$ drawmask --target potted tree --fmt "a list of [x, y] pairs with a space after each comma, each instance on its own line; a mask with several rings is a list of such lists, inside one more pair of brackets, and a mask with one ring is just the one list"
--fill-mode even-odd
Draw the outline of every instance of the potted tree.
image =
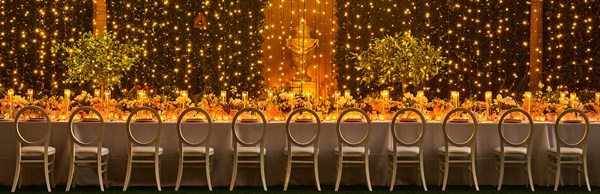
[[358, 62], [356, 68], [361, 74], [362, 79], [361, 83], [369, 85], [373, 85], [387, 88], [391, 88], [398, 85], [402, 85], [402, 93], [406, 93], [406, 85], [413, 85], [420, 89], [423, 83], [438, 74], [445, 65], [447, 65], [446, 58], [442, 56], [441, 50], [433, 47], [426, 39], [416, 38], [410, 35], [410, 31], [402, 34], [397, 34], [394, 36], [387, 35], [382, 38], [376, 38], [367, 50], [354, 54]]
[[67, 68], [67, 81], [84, 82], [89, 82], [101, 88], [101, 93], [104, 93], [105, 88], [112, 88], [116, 86], [120, 86], [120, 80], [135, 64], [139, 62], [144, 51], [143, 47], [129, 42], [123, 42], [117, 39], [116, 35], [110, 31], [98, 36], [90, 32], [85, 32], [81, 38], [71, 45], [57, 43], [51, 50], [54, 54], [59, 53], [66, 56], [63, 63]]

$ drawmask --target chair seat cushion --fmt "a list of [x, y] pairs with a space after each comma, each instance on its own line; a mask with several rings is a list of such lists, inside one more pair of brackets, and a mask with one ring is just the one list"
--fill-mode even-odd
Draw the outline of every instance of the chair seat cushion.
[[[310, 146], [308, 147], [304, 147], [292, 146], [291, 148], [292, 152], [292, 156], [313, 156], [314, 152], [314, 147]], [[284, 149], [284, 154], [286, 154], [286, 156], [289, 152], [288, 153], [288, 149], [287, 145]], [[317, 152], [318, 154], [318, 150], [317, 148]]]
[[[183, 147], [183, 153], [187, 154], [196, 155], [205, 155], [206, 149], [206, 147]], [[214, 155], [214, 149], [211, 147], [209, 147], [209, 155]]]
[[[507, 154], [520, 154], [524, 155], [527, 154], [527, 148], [523, 147], [516, 147], [508, 146], [504, 146], [504, 153]], [[499, 154], [501, 152], [501, 148], [499, 147], [494, 148], [495, 152]]]
[[[574, 154], [581, 155], [583, 153], [582, 149], [578, 148], [562, 147], [561, 148], [561, 153], [564, 154]], [[552, 153], [557, 153], [557, 148], [555, 147], [553, 148], [549, 148], [548, 151]]]
[[[344, 146], [342, 149], [344, 154], [346, 155], [347, 154], [354, 155], [352, 154], [360, 155], [364, 155], [365, 153], [365, 147], [348, 147]], [[334, 150], [336, 154], [339, 154], [339, 147], [335, 147]], [[369, 149], [367, 149], [367, 152], [369, 152]]]
[[[96, 155], [98, 150], [97, 147], [93, 146], [94, 147], [76, 147], [75, 150], [76, 155]], [[109, 154], [109, 149], [102, 147], [101, 150], [101, 155], [104, 156]]]
[[[21, 153], [23, 153], [23, 155], [43, 155], [44, 151], [44, 146], [23, 146], [25, 147], [21, 147]], [[48, 154], [51, 155], [55, 154], [56, 153], [56, 149], [54, 147], [48, 146]]]
[[[153, 146], [134, 146], [132, 149], [133, 154], [136, 155], [154, 155], [155, 149], [155, 147]], [[158, 154], [161, 155], [162, 155], [163, 151], [163, 148], [161, 147], [159, 147]]]
[[[258, 156], [260, 153], [260, 147], [238, 147], [238, 155], [241, 156]], [[263, 153], [265, 156], [267, 152], [266, 148], [263, 148]]]
[[[448, 152], [451, 154], [469, 154], [471, 153], [471, 149], [470, 147], [460, 146], [448, 146]], [[441, 153], [445, 153], [445, 147], [443, 146], [441, 147], [439, 147], [438, 150]]]
[[[397, 146], [396, 151], [398, 156], [418, 156], [419, 154], [420, 148], [416, 146]], [[393, 154], [393, 147], [388, 147], [388, 152], [389, 154]]]

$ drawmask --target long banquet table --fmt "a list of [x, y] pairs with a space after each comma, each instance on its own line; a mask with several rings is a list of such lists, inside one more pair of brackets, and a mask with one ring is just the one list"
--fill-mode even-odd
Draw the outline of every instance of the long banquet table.
[[[212, 171], [213, 186], [229, 186], [232, 167], [232, 137], [231, 122], [214, 122], [210, 145], [215, 149]], [[478, 123], [476, 156], [479, 183], [483, 185], [494, 185], [498, 182], [495, 170], [495, 161], [494, 148], [499, 145], [498, 124], [489, 122]], [[388, 121], [373, 121], [369, 147], [371, 151], [370, 166], [373, 185], [380, 186], [389, 185], [388, 149], [392, 142]], [[106, 122], [106, 133], [103, 145], [110, 149], [108, 177], [110, 185], [122, 185], [125, 175], [127, 156], [127, 135], [124, 122], [120, 121]], [[266, 163], [267, 185], [283, 185], [286, 159], [282, 149], [286, 146], [285, 122], [268, 122], [265, 142], [267, 150]], [[547, 149], [555, 145], [553, 130], [554, 124], [547, 122], [535, 122], [532, 135], [533, 155], [533, 182], [538, 185], [545, 185], [547, 180]], [[333, 150], [337, 145], [336, 122], [323, 122], [319, 144], [319, 165], [321, 184], [332, 186], [335, 182], [335, 154]], [[178, 136], [175, 122], [165, 122], [161, 137], [161, 145], [164, 149], [161, 168], [161, 181], [164, 186], [173, 186], [176, 179], [178, 159]], [[437, 184], [438, 176], [438, 153], [437, 148], [445, 144], [441, 122], [432, 121], [427, 123], [424, 135], [425, 173], [428, 184]], [[4, 149], [0, 154], [0, 185], [11, 185], [14, 174], [16, 144], [14, 122], [0, 122], [0, 146]], [[67, 122], [52, 122], [51, 145], [57, 149], [55, 176], [58, 185], [64, 185], [68, 176], [68, 157], [69, 131]], [[595, 138], [600, 136], [600, 124], [593, 123], [591, 127], [589, 139], [588, 162], [592, 185], [600, 186], [600, 156], [600, 152], [591, 151], [600, 144]], [[134, 168], [131, 185], [155, 185], [154, 174], [152, 168]], [[257, 168], [241, 169], [238, 174], [237, 185], [260, 186], [260, 176]], [[357, 185], [364, 184], [364, 170], [360, 168], [344, 168], [342, 181], [343, 185]], [[184, 171], [183, 185], [206, 185], [203, 168], [189, 168]], [[356, 123], [345, 123], [341, 125], [345, 135], [352, 140], [356, 140], [364, 134], [367, 125], [364, 121]], [[305, 141], [313, 135], [316, 123], [291, 123], [295, 136]], [[141, 140], [151, 138], [157, 128], [157, 123], [133, 123], [134, 132]], [[314, 185], [312, 170], [296, 170], [292, 171], [291, 184]], [[96, 136], [98, 123], [75, 123], [76, 134], [87, 140]], [[25, 169], [23, 180], [24, 185], [39, 185], [44, 183], [42, 169]], [[184, 134], [192, 139], [200, 139], [205, 132], [206, 123], [200, 124], [183, 123]], [[397, 184], [416, 184], [417, 180], [416, 168], [400, 168]], [[465, 168], [451, 168], [449, 184], [468, 184], [468, 176]], [[504, 184], [524, 184], [526, 180], [523, 171], [508, 168]], [[24, 122], [19, 125], [23, 133], [32, 138], [40, 137], [39, 128], [44, 123]], [[420, 127], [420, 123], [398, 123], [397, 131], [404, 138], [410, 139], [416, 136], [417, 132], [408, 129]], [[251, 139], [259, 134], [259, 124], [237, 124], [242, 137]], [[449, 124], [450, 133], [458, 134], [457, 141], [469, 135], [473, 124]], [[97, 176], [94, 169], [81, 169], [79, 173], [79, 184], [97, 184]], [[524, 124], [504, 124], [508, 137], [517, 139], [527, 134], [521, 129], [528, 125]], [[582, 124], [564, 124], [569, 130], [567, 136], [576, 136], [581, 133]], [[576, 174], [568, 171], [562, 176], [566, 184], [576, 184]]]

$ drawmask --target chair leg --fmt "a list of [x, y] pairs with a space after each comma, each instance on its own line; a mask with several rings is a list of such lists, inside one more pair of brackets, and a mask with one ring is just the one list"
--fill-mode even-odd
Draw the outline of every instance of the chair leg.
[[419, 164], [419, 168], [421, 180], [424, 190], [425, 191], [429, 190], [427, 189], [427, 185], [425, 177], [424, 168], [423, 156], [421, 153]]
[[291, 150], [288, 154], [286, 165], [286, 173], [285, 178], [283, 191], [287, 191], [288, 186], [290, 177], [291, 175], [291, 171], [292, 155]]
[[365, 165], [365, 171], [367, 184], [369, 191], [372, 191], [371, 180], [370, 176], [369, 157], [368, 152], [367, 155], [365, 157], [365, 162], [364, 167]]
[[561, 167], [560, 156], [557, 156], [556, 168], [555, 175], [554, 191], [557, 191], [559, 184], [560, 177], [561, 171]]
[[74, 172], [75, 164], [74, 157], [76, 156], [72, 156], [70, 162], [69, 174], [67, 183], [65, 191], [68, 192], [70, 191], [72, 184], [72, 183], [74, 176]]
[[132, 159], [131, 153], [129, 153], [128, 160], [126, 175], [125, 180], [123, 187], [123, 191], [127, 191], [127, 190], [130, 180], [131, 177]]
[[44, 159], [44, 172], [46, 183], [47, 188], [48, 192], [51, 192], [51, 186], [49, 169], [48, 156], [45, 156]]
[[[155, 168], [155, 174], [157, 186], [158, 191], [161, 191], [160, 172], [160, 161], [159, 157], [161, 156], [155, 156], [155, 162], [154, 160]], [[157, 152], [156, 154], [158, 154]]]
[[260, 167], [262, 183], [264, 191], [267, 191], [266, 178], [265, 173], [264, 162], [265, 164], [264, 158], [264, 154], [261, 154], [260, 157]]
[[477, 191], [479, 191], [478, 180], [477, 175], [476, 162], [475, 157], [475, 153], [472, 153], [471, 156], [471, 171], [474, 184]]
[[498, 181], [497, 190], [500, 191], [502, 186], [504, 174], [505, 168], [505, 157], [501, 152], [500, 157], [500, 166], [498, 174]]
[[446, 154], [444, 165], [444, 170], [443, 168], [444, 174], [443, 178], [442, 191], [445, 191], [447, 183], [449, 170], [449, 158]]
[[342, 159], [343, 161], [343, 156], [340, 149], [340, 153], [338, 154], [337, 171], [336, 181], [335, 188], [336, 193], [339, 189], [339, 187], [341, 180], [343, 166]]
[[[581, 166], [583, 165], [577, 164], [577, 171], [578, 187], [582, 188], [581, 187], [581, 176], [582, 172], [581, 174], [582, 171]], [[581, 160], [581, 157], [578, 158]]]
[[183, 169], [183, 163], [184, 157], [182, 151], [180, 151], [179, 156], [178, 172], [177, 177], [175, 188], [175, 191], [178, 191], [180, 186], [182, 177]]
[[210, 161], [210, 155], [207, 155], [205, 159], [205, 170], [207, 182], [208, 187], [209, 191], [212, 191], [212, 183], [211, 178]]
[[529, 158], [527, 159], [527, 168], [528, 178], [529, 184], [532, 191], [533, 192], [535, 191], [532, 177], [531, 162]]
[[318, 162], [318, 155], [315, 155], [314, 158], [313, 163], [314, 167], [313, 168], [314, 170], [315, 180], [318, 191], [321, 191], [320, 181], [319, 174], [318, 165], [319, 167]]
[[393, 154], [392, 157], [393, 157], [393, 161], [391, 165], [392, 165], [392, 170], [390, 180], [390, 187], [389, 191], [393, 191], [393, 189], [395, 185], [396, 176], [397, 170], [397, 158], [396, 154]]
[[103, 172], [105, 187], [105, 188], [109, 188], [108, 175], [108, 168], [109, 156], [107, 155], [104, 159]]
[[591, 191], [591, 187], [590, 186], [588, 172], [587, 161], [587, 157], [583, 157], [583, 168], [584, 176], [586, 184], [588, 191]]
[[17, 155], [17, 159], [16, 164], [15, 173], [12, 187], [11, 192], [15, 192], [16, 188], [19, 183], [21, 168], [21, 164], [20, 157], [21, 156]]
[[238, 165], [238, 161], [237, 152], [234, 156], [234, 158], [232, 172], [230, 187], [229, 191], [233, 191], [233, 189], [235, 185], [237, 173]]
[[55, 155], [52, 155], [51, 161], [50, 172], [50, 182], [53, 189], [55, 188], [56, 184], [54, 177], [56, 176], [54, 174], [55, 170], [54, 172], [55, 160]]
[[78, 178], [77, 180], [78, 175], [78, 171], [77, 166], [75, 166], [74, 171], [74, 173], [73, 182], [71, 186], [73, 186], [70, 188], [75, 188], [77, 184]]
[[102, 157], [100, 156], [97, 160], [97, 171], [99, 183], [101, 191], [104, 191], [104, 189], [103, 175], [102, 170], [103, 172], [102, 164]]

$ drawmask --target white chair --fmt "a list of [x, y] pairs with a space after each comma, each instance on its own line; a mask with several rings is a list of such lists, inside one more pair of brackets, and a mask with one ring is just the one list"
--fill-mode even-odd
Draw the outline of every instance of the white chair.
[[[496, 170], [498, 170], [498, 183], [497, 190], [500, 191], [502, 186], [504, 177], [505, 167], [509, 165], [519, 167], [525, 165], [525, 170], [527, 173], [527, 177], [531, 191], [535, 191], [532, 178], [531, 163], [531, 143], [533, 128], [533, 120], [529, 113], [522, 109], [510, 109], [504, 113], [501, 117], [499, 121], [498, 127], [498, 131], [500, 139], [500, 146], [495, 148], [495, 154], [497, 158], [497, 166]], [[528, 133], [526, 137], [519, 142], [513, 142], [508, 139], [505, 134], [503, 128], [504, 119], [509, 115], [514, 112], [518, 112], [523, 114], [528, 120]]]
[[[163, 152], [163, 148], [160, 145], [160, 139], [163, 126], [163, 122], [160, 116], [156, 110], [150, 107], [140, 107], [133, 110], [129, 116], [126, 123], [126, 128], [129, 142], [127, 147], [128, 151], [128, 162], [126, 175], [125, 182], [123, 187], [123, 191], [126, 191], [129, 185], [130, 180], [131, 176], [131, 171], [134, 164], [154, 164], [155, 175], [158, 191], [161, 191], [160, 174], [160, 163]], [[146, 142], [142, 142], [135, 138], [132, 132], [131, 127], [131, 121], [134, 115], [141, 111], [149, 111], [158, 121], [159, 126], [156, 135], [150, 140]]]
[[[395, 184], [397, 169], [400, 164], [406, 167], [414, 167], [416, 164], [418, 175], [419, 183], [422, 184], [424, 191], [427, 191], [427, 187], [425, 178], [423, 156], [424, 156], [422, 147], [423, 145], [423, 138], [426, 128], [426, 121], [422, 113], [416, 109], [412, 108], [403, 108], [398, 111], [394, 116], [392, 120], [390, 129], [392, 134], [393, 140], [393, 144], [391, 148], [388, 148], [388, 153], [390, 157], [391, 174], [390, 191], [393, 191]], [[406, 112], [413, 112], [417, 114], [421, 120], [422, 129], [419, 134], [417, 138], [411, 142], [406, 142], [401, 139], [400, 138], [396, 129], [396, 123], [399, 116]]]
[[[560, 179], [561, 169], [564, 166], [576, 167], [578, 174], [578, 183], [581, 187], [581, 173], [583, 173], [588, 191], [591, 191], [588, 174], [587, 161], [587, 138], [589, 131], [589, 119], [583, 111], [576, 109], [567, 109], [559, 115], [559, 116], [556, 120], [554, 130], [554, 134], [556, 138], [556, 147], [548, 149], [549, 168], [548, 175], [548, 182], [550, 182], [551, 173], [555, 171], [554, 191], [557, 191]], [[562, 117], [570, 113], [574, 113], [582, 116], [585, 122], [585, 130], [581, 138], [574, 143], [567, 142], [560, 134], [559, 128]], [[579, 125], [577, 124], [568, 124], [571, 125]]]
[[[318, 165], [319, 139], [321, 128], [321, 120], [315, 111], [307, 108], [299, 108], [290, 113], [286, 121], [287, 145], [284, 149], [284, 154], [287, 155], [286, 176], [284, 186], [284, 191], [287, 191], [288, 186], [291, 174], [292, 163], [302, 167], [313, 167], [316, 184], [318, 191], [321, 191], [319, 176]], [[316, 119], [317, 129], [314, 135], [309, 141], [305, 142], [300, 142], [295, 139], [292, 134], [290, 123], [294, 115], [302, 112], [307, 112], [313, 115], [314, 118]]]
[[[370, 151], [368, 147], [369, 145], [369, 140], [371, 129], [371, 120], [367, 113], [361, 109], [357, 108], [348, 108], [343, 111], [338, 117], [336, 125], [336, 129], [338, 138], [338, 146], [334, 150], [338, 159], [336, 167], [337, 167], [337, 176], [335, 188], [335, 191], [338, 191], [342, 176], [343, 165], [346, 164], [349, 166], [360, 166], [364, 167], [365, 171], [366, 180], [369, 191], [372, 191], [369, 167], [369, 161]], [[340, 125], [344, 116], [351, 112], [357, 112], [361, 114], [366, 118], [368, 127], [365, 135], [360, 141], [356, 142], [349, 142], [344, 136], [341, 129]]]
[[[477, 125], [478, 123], [475, 115], [470, 110], [463, 108], [455, 108], [447, 114], [443, 121], [443, 130], [445, 141], [444, 146], [438, 148], [439, 162], [439, 172], [444, 172], [442, 190], [445, 191], [447, 184], [450, 165], [456, 166], [457, 165], [466, 165], [471, 172], [470, 177], [474, 183], [476, 190], [479, 191], [476, 169], [476, 147]], [[447, 126], [447, 123], [451, 115], [458, 112], [467, 113], [473, 119], [473, 130], [470, 137], [465, 142], [456, 142], [449, 134]], [[442, 179], [442, 177], [438, 175], [438, 186]]]
[[[178, 146], [179, 154], [179, 160], [177, 180], [175, 188], [177, 192], [181, 184], [182, 176], [183, 172], [184, 164], [204, 164], [208, 187], [210, 192], [212, 191], [211, 176], [210, 177], [211, 158], [214, 154], [214, 149], [209, 146], [211, 134], [213, 127], [213, 123], [211, 118], [209, 114], [204, 109], [196, 107], [192, 107], [185, 110], [179, 115], [177, 122], [177, 128], [179, 139], [179, 148]], [[206, 136], [202, 140], [195, 142], [191, 142], [185, 137], [183, 133], [181, 124], [184, 116], [190, 112], [201, 113], [205, 116], [208, 123], [208, 130]]]
[[[54, 188], [54, 165], [56, 150], [54, 147], [49, 146], [51, 130], [51, 120], [47, 113], [41, 108], [37, 106], [27, 106], [20, 110], [15, 117], [14, 123], [16, 131], [17, 148], [16, 153], [16, 165], [14, 178], [11, 192], [15, 192], [17, 185], [21, 188], [21, 171], [24, 165], [43, 165], [45, 179], [48, 192], [51, 192], [51, 188]], [[38, 111], [45, 120], [40, 120], [47, 124], [47, 128], [45, 133], [40, 131], [43, 135], [41, 138], [35, 141], [29, 141], [23, 137], [19, 128], [19, 117], [27, 111]]]
[[[104, 183], [108, 189], [107, 172], [109, 149], [102, 147], [102, 145], [105, 129], [105, 123], [103, 117], [100, 112], [93, 108], [88, 106], [84, 106], [73, 111], [69, 119], [68, 125], [70, 129], [70, 140], [69, 147], [71, 152], [70, 157], [69, 179], [66, 188], [67, 193], [73, 185], [75, 188], [77, 177], [73, 175], [77, 175], [77, 167], [88, 167], [97, 169], [99, 184], [101, 191], [104, 191]], [[80, 140], [75, 134], [73, 123], [73, 118], [81, 111], [90, 111], [97, 115], [99, 119], [100, 127], [99, 134], [94, 140], [87, 142]]]
[[[245, 167], [254, 166], [258, 165], [260, 169], [262, 183], [264, 191], [267, 191], [267, 187], [266, 183], [264, 166], [265, 164], [265, 158], [266, 150], [264, 141], [266, 133], [267, 125], [267, 121], [264, 115], [260, 110], [253, 108], [243, 108], [237, 112], [232, 121], [232, 130], [233, 148], [232, 153], [234, 158], [233, 165], [230, 187], [230, 191], [232, 191], [235, 185], [238, 167]], [[260, 137], [256, 141], [250, 142], [245, 141], [240, 138], [236, 129], [237, 124], [236, 122], [240, 115], [247, 112], [258, 114], [262, 120], [262, 131]]]

